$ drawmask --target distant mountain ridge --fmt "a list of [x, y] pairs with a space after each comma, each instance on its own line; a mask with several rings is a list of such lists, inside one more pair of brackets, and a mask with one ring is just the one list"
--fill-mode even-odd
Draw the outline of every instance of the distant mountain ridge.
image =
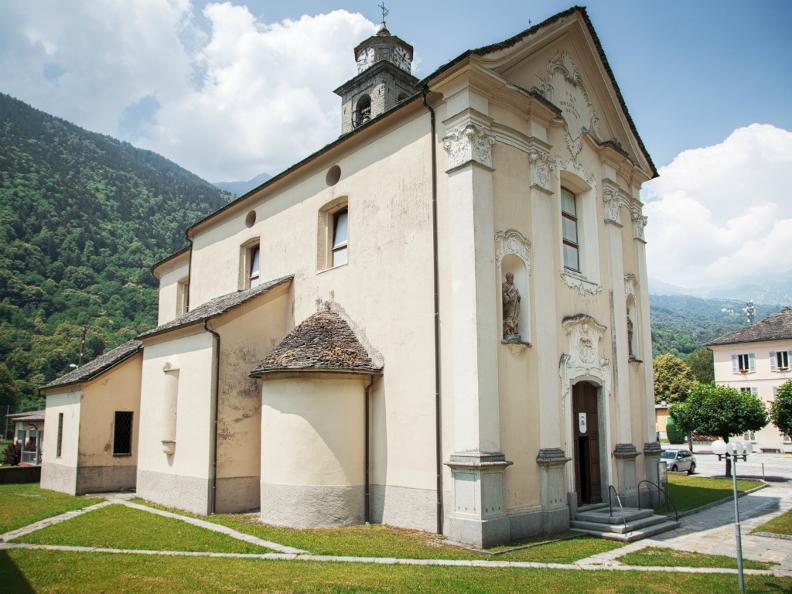
[[[669, 353], [685, 356], [718, 337], [749, 325], [744, 311], [745, 301], [732, 299], [703, 298], [686, 295], [664, 295], [650, 294], [653, 355]], [[780, 310], [782, 305], [756, 304], [754, 321], [758, 321]]]
[[650, 279], [650, 293], [660, 295], [686, 295], [709, 299], [728, 299], [745, 301], [752, 300], [756, 303], [769, 304], [792, 304], [792, 274], [783, 274], [776, 277], [770, 277], [763, 279], [761, 283], [745, 283], [725, 285], [713, 288], [687, 288], [678, 286], [655, 279]]
[[233, 194], [237, 196], [241, 196], [272, 178], [272, 176], [267, 173], [262, 173], [248, 180], [242, 181], [213, 182], [213, 185], [220, 189]]
[[69, 364], [77, 363], [81, 331], [87, 327], [86, 361], [156, 323], [156, 284], [149, 271], [150, 264], [185, 245], [184, 228], [224, 205], [233, 197], [158, 154], [104, 135], [89, 132], [66, 121], [47, 114], [5, 94], [0, 94], [0, 360], [7, 366], [27, 406], [38, 406], [37, 387], [69, 370]]

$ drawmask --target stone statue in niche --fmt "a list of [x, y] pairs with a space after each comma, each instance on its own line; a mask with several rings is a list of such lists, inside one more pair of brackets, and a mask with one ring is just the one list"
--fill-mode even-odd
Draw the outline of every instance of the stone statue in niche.
[[512, 272], [507, 272], [505, 276], [505, 280], [502, 285], [503, 328], [503, 339], [510, 342], [520, 342], [521, 338], [519, 331], [520, 303], [521, 299], [520, 293], [514, 283], [514, 276]]
[[628, 345], [628, 354], [630, 359], [634, 359], [635, 357], [634, 349], [633, 345], [634, 335], [634, 329], [633, 322], [631, 318], [629, 310], [628, 309], [627, 318], [627, 323]]

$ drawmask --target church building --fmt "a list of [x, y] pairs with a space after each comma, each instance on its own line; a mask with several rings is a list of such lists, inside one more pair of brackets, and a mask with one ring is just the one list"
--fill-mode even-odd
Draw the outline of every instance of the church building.
[[[47, 386], [47, 430], [42, 486], [74, 491], [75, 476], [101, 482], [97, 465], [114, 466], [83, 450], [81, 432], [112, 427], [118, 410], [133, 433], [124, 469], [115, 470], [108, 489], [123, 480], [143, 499], [201, 514], [259, 510], [262, 523], [301, 528], [374, 522], [443, 533], [453, 541], [482, 546], [567, 530], [579, 511], [617, 496], [623, 505], [638, 505], [640, 481], [656, 481], [660, 447], [656, 440], [644, 225], [640, 187], [658, 174], [637, 132], [586, 10], [575, 6], [500, 43], [467, 51], [420, 80], [412, 72], [413, 47], [382, 25], [353, 49], [358, 73], [340, 86], [340, 138], [188, 228], [189, 248], [154, 265], [160, 288], [158, 325], [119, 351], [120, 365], [106, 359], [71, 380]], [[131, 403], [112, 377], [136, 368], [136, 401]], [[89, 408], [79, 391], [106, 385], [103, 407]], [[113, 435], [84, 441], [109, 453]], [[80, 473], [87, 460], [97, 460], [92, 471]]]

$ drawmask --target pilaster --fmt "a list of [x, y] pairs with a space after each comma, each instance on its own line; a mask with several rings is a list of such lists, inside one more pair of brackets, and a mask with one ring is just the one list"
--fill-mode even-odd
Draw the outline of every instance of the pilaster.
[[616, 466], [618, 481], [617, 488], [623, 504], [632, 507], [637, 506], [637, 487], [636, 458], [640, 453], [632, 443], [617, 443], [613, 453], [616, 462]]
[[556, 533], [569, 529], [570, 505], [576, 507], [577, 502], [576, 497], [568, 497], [565, 485], [565, 466], [570, 460], [561, 448], [546, 448], [539, 450], [536, 460], [540, 468], [540, 493], [542, 509], [542, 526], [545, 534]]

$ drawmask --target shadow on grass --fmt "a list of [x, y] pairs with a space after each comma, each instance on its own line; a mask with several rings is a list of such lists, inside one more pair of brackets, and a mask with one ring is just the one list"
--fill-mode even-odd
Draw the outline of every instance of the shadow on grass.
[[33, 593], [34, 590], [24, 575], [19, 569], [14, 561], [11, 559], [6, 550], [0, 551], [0, 582], [3, 592], [22, 594]]

